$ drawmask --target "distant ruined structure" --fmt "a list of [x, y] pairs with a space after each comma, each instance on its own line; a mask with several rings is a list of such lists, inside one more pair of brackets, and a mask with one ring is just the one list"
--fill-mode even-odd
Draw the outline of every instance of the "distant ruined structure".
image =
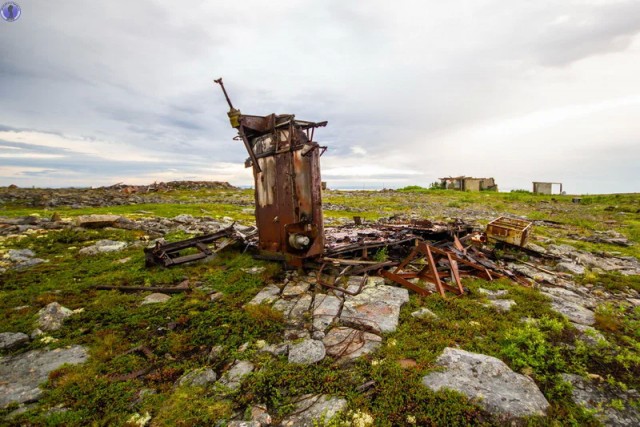
[[[554, 182], [533, 182], [533, 194], [543, 194], [547, 195], [556, 194], [563, 194], [563, 187], [562, 183]], [[558, 193], [553, 193], [554, 185], [559, 186]]]
[[498, 187], [493, 178], [477, 178], [462, 176], [456, 177], [448, 177], [440, 178], [442, 188], [463, 191], [484, 191], [488, 190], [493, 191], [497, 191]]

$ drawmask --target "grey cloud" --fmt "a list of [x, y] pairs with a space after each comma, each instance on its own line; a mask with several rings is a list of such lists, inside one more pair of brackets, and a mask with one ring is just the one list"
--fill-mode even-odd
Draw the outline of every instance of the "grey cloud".
[[561, 12], [557, 14], [559, 20], [544, 23], [535, 33], [536, 38], [531, 41], [542, 63], [546, 65], [561, 66], [594, 55], [621, 51], [629, 47], [633, 36], [640, 31], [640, 3], [636, 1], [626, 1], [594, 6], [586, 4], [580, 5], [574, 10], [567, 10], [561, 7]]
[[[567, 65], [589, 57], [597, 62], [603, 53], [622, 52], [630, 58], [638, 55], [627, 47], [638, 33], [639, 2], [502, 2], [494, 0], [436, 2], [412, 1], [402, 2], [283, 1], [277, 8], [260, 0], [179, 5], [171, 1], [104, 2], [90, 6], [78, 0], [55, 3], [38, 0], [23, 5], [23, 18], [3, 30], [0, 60], [0, 130], [29, 130], [120, 144], [175, 160], [173, 167], [185, 173], [218, 162], [242, 163], [247, 156], [226, 119], [227, 104], [212, 78], [223, 77], [235, 106], [248, 114], [295, 113], [300, 120], [329, 120], [329, 127], [316, 131], [316, 139], [330, 148], [323, 161], [338, 159], [352, 165], [364, 160], [372, 165], [426, 171], [413, 182], [426, 185], [438, 175], [479, 170], [499, 171], [506, 182], [529, 180], [512, 161], [497, 165], [494, 150], [509, 161], [530, 155], [524, 147], [533, 139], [505, 139], [491, 149], [472, 132], [475, 128], [540, 111], [619, 97], [625, 93], [640, 93], [640, 88], [623, 68], [611, 71], [629, 86], [606, 89], [592, 72], [598, 68], [571, 71]], [[64, 150], [65, 159], [59, 163], [46, 159], [10, 160], [12, 165], [64, 168], [111, 177], [167, 167], [164, 163], [126, 164], [99, 161]], [[537, 136], [536, 148], [550, 151], [568, 145], [574, 122], [566, 122]], [[559, 176], [575, 177], [580, 166], [551, 162]], [[638, 178], [634, 168], [621, 160], [621, 174]], [[34, 153], [55, 153], [55, 149], [23, 146]], [[353, 146], [363, 146], [367, 155], [353, 155]], [[595, 178], [582, 187], [603, 188]], [[638, 148], [629, 148], [626, 156], [637, 159]], [[618, 129], [610, 137], [616, 141], [626, 138]], [[334, 181], [348, 184], [348, 178], [333, 176]], [[597, 154], [607, 158], [618, 158], [611, 154]]]

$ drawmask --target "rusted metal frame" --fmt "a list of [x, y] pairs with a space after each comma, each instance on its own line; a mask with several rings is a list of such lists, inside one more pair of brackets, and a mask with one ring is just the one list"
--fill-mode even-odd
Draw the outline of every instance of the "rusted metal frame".
[[352, 275], [357, 275], [371, 271], [375, 270], [376, 271], [382, 268], [389, 267], [396, 265], [397, 265], [397, 263], [392, 261], [387, 261], [381, 263], [369, 265], [364, 265], [359, 267], [355, 267], [351, 272]]
[[405, 269], [408, 264], [417, 256], [418, 252], [418, 248], [414, 247], [411, 252], [396, 268], [395, 272], [397, 273]]
[[[205, 245], [225, 237], [230, 238], [234, 234], [233, 225], [218, 232], [181, 241], [165, 244], [156, 243], [156, 246], [152, 248], [145, 248], [146, 265], [161, 264], [167, 267], [206, 258], [221, 250], [235, 240], [228, 240], [222, 245], [214, 250]], [[199, 252], [194, 254], [178, 257], [179, 252], [189, 248], [196, 248]]]
[[400, 245], [417, 239], [414, 236], [409, 238], [394, 241], [386, 240], [380, 242], [372, 243], [358, 244], [358, 243], [347, 246], [340, 248], [335, 248], [326, 252], [325, 255], [330, 257], [347, 252], [352, 252], [364, 249], [372, 249]]
[[403, 286], [408, 289], [413, 291], [421, 295], [428, 295], [432, 294], [432, 292], [415, 284], [412, 283], [399, 275], [387, 270], [381, 269], [378, 274]]
[[[460, 272], [458, 268], [458, 263], [455, 255], [449, 252], [433, 247], [422, 241], [420, 241], [407, 257], [392, 271], [381, 270], [380, 274], [412, 290], [421, 294], [430, 294], [431, 292], [406, 280], [412, 278], [417, 278], [428, 281], [434, 284], [441, 296], [445, 298], [445, 290], [461, 296], [464, 292], [460, 277]], [[419, 253], [426, 258], [426, 265], [416, 272], [401, 272], [409, 267]], [[438, 263], [443, 263], [448, 267], [448, 272], [438, 270]], [[456, 286], [452, 286], [442, 280], [449, 277]]]
[[344, 259], [336, 258], [324, 257], [320, 260], [324, 262], [336, 263], [346, 265], [355, 265], [374, 264], [378, 264], [379, 262], [377, 261], [359, 260]]
[[436, 287], [442, 297], [444, 298], [445, 294], [443, 286], [437, 271], [435, 262], [431, 250], [429, 246], [423, 242], [420, 242], [418, 247], [426, 251], [427, 259], [429, 266], [430, 273], [431, 277], [435, 282]]
[[451, 268], [451, 272], [453, 281], [455, 282], [458, 288], [459, 293], [461, 296], [464, 292], [464, 290], [462, 286], [460, 277], [457, 264], [457, 261], [452, 258], [451, 254], [447, 254], [447, 258], [450, 266]]
[[[427, 245], [423, 242], [419, 242], [418, 244], [404, 260], [395, 268], [393, 272], [382, 270], [379, 272], [384, 276], [414, 291], [424, 295], [432, 293], [424, 288], [423, 288], [408, 281], [407, 278], [418, 278], [434, 282], [436, 288], [443, 298], [445, 297], [443, 284], [440, 279], [440, 272], [437, 271], [435, 261]], [[401, 273], [420, 252], [427, 258], [427, 265], [422, 268], [419, 272], [413, 273]]]
[[447, 254], [451, 255], [452, 259], [464, 265], [472, 268], [482, 273], [486, 273], [488, 270], [486, 267], [470, 261], [464, 259], [454, 254], [435, 247], [430, 248], [435, 252], [447, 256]]
[[244, 131], [244, 125], [240, 124], [238, 131], [241, 138], [250, 157], [253, 164], [254, 173], [260, 173], [261, 169], [259, 165], [254, 151], [250, 144], [250, 143]]

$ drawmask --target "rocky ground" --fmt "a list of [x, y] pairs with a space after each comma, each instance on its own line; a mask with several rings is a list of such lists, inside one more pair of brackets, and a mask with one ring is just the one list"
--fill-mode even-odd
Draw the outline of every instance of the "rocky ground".
[[[80, 424], [149, 425], [309, 426], [316, 425], [450, 425], [526, 423], [539, 425], [573, 423], [631, 426], [640, 424], [640, 334], [640, 272], [637, 197], [626, 198], [617, 206], [608, 199], [594, 205], [576, 206], [567, 199], [440, 192], [329, 193], [325, 195], [327, 223], [340, 224], [355, 213], [370, 221], [396, 214], [443, 219], [462, 218], [479, 226], [499, 215], [527, 216], [537, 224], [528, 252], [497, 250], [498, 263], [529, 278], [530, 288], [504, 280], [493, 282], [465, 278], [468, 293], [461, 297], [419, 296], [378, 277], [348, 277], [341, 285], [347, 292], [320, 286], [313, 271], [284, 271], [276, 264], [257, 261], [233, 248], [213, 261], [168, 269], [144, 269], [142, 248], [159, 239], [169, 240], [218, 231], [242, 217], [250, 192], [237, 191], [225, 202], [230, 187], [161, 187], [159, 200], [136, 200], [145, 189], [118, 186], [110, 189], [80, 190], [54, 196], [65, 204], [54, 211], [24, 212], [32, 206], [43, 206], [40, 190], [3, 189], [4, 217], [0, 218], [1, 284], [0, 302], [6, 318], [0, 322], [0, 414], [8, 425]], [[147, 286], [151, 291], [134, 293], [95, 290], [97, 285]], [[209, 208], [213, 215], [202, 215], [202, 199], [240, 207], [231, 211]], [[82, 206], [102, 206], [134, 204], [126, 211], [93, 213]], [[186, 284], [190, 292], [154, 292], [153, 288]], [[94, 205], [106, 192], [117, 192], [121, 198]], [[199, 194], [195, 202], [184, 191]]]

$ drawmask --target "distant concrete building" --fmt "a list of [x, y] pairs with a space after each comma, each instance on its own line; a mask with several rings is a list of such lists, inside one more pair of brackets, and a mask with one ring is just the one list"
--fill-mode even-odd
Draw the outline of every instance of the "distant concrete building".
[[441, 182], [442, 188], [463, 191], [479, 191], [490, 190], [497, 191], [498, 189], [497, 185], [495, 182], [494, 178], [477, 178], [462, 176], [452, 177], [439, 178]]
[[[562, 183], [552, 182], [533, 182], [533, 193], [538, 194], [544, 194], [548, 195], [555, 194], [563, 194], [563, 188]], [[554, 185], [559, 186], [559, 189], [557, 193], [553, 193]]]

